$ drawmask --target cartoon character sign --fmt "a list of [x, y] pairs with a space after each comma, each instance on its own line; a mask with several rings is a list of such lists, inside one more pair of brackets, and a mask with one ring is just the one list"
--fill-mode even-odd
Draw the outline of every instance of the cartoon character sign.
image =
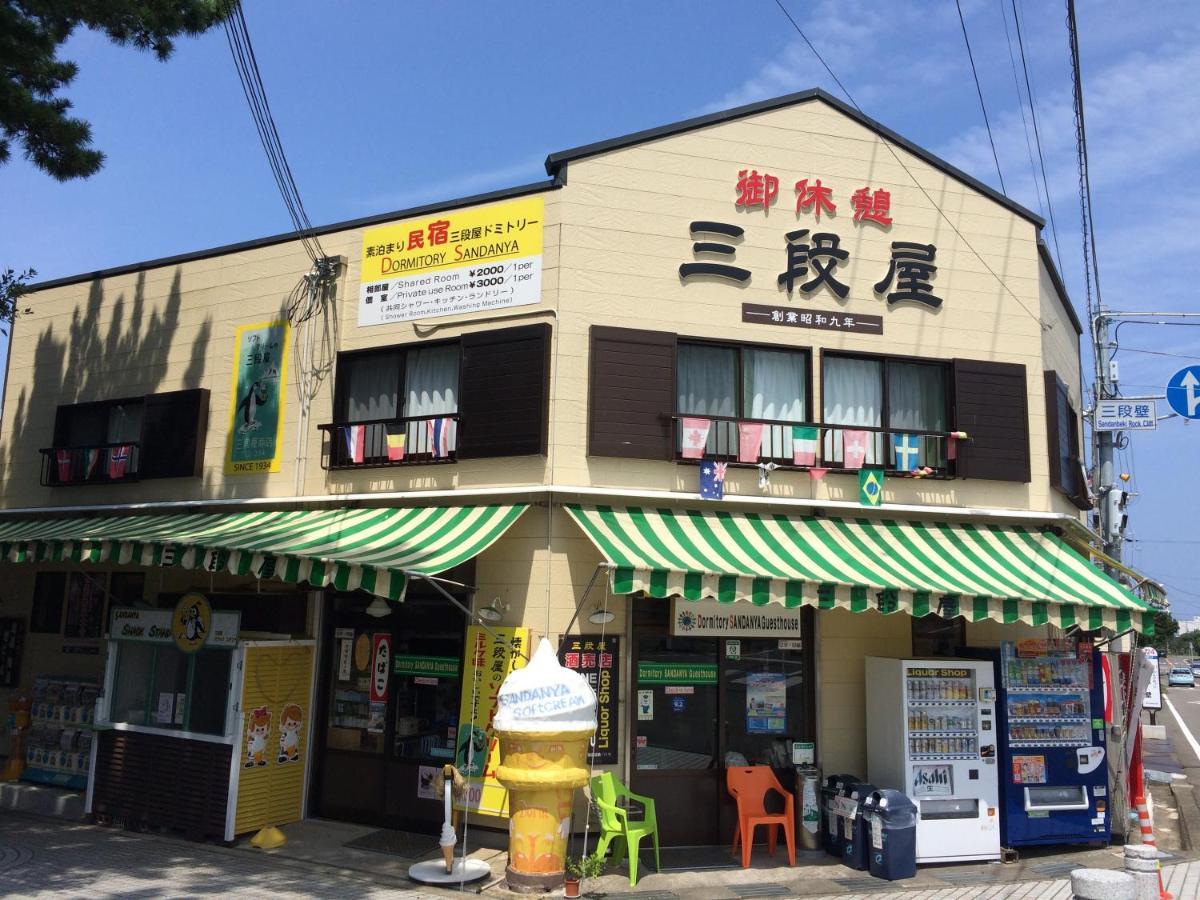
[[293, 703], [285, 706], [280, 714], [279, 729], [279, 747], [278, 762], [282, 763], [300, 761], [300, 731], [303, 719], [303, 711], [299, 705]]
[[248, 717], [246, 731], [247, 739], [245, 768], [261, 767], [267, 765], [266, 753], [268, 737], [271, 726], [271, 711], [266, 705], [252, 709]]
[[200, 649], [207, 639], [211, 628], [212, 611], [209, 602], [201, 593], [189, 592], [181, 597], [175, 608], [172, 621], [172, 635], [178, 648], [185, 653], [192, 653]]

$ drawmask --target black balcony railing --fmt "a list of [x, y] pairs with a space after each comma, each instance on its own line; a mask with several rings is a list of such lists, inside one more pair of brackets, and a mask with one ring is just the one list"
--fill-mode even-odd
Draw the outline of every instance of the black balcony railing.
[[341, 421], [317, 426], [323, 432], [322, 467], [329, 470], [452, 463], [457, 461], [459, 416], [455, 413], [357, 421]]
[[[680, 460], [695, 459], [694, 450], [688, 456], [685, 448], [694, 447], [698, 439], [695, 430], [685, 436], [684, 419], [706, 419], [710, 424], [702, 455], [705, 459], [748, 465], [772, 463], [781, 468], [826, 468], [832, 470], [845, 469], [845, 438], [848, 431], [864, 432], [866, 436], [864, 467], [879, 467], [898, 474], [918, 473], [925, 477], [954, 477], [957, 433], [808, 422], [677, 414], [671, 417], [675, 420], [675, 457]], [[756, 460], [740, 459], [741, 423], [762, 425], [762, 432]], [[798, 461], [797, 452], [805, 447], [795, 434], [795, 429], [816, 429], [816, 442], [811, 462], [802, 454]], [[894, 436], [903, 436], [903, 443], [898, 447]]]
[[64, 486], [120, 483], [138, 480], [140, 457], [140, 445], [136, 442], [122, 442], [83, 447], [63, 447], [41, 448], [41, 464], [40, 483], [44, 486]]

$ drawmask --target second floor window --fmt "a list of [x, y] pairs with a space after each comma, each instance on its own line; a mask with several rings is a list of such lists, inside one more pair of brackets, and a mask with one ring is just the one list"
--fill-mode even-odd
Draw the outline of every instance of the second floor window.
[[738, 421], [764, 421], [761, 455], [765, 458], [792, 458], [792, 423], [804, 423], [807, 413], [808, 354], [804, 351], [699, 343], [687, 343], [680, 341], [677, 351], [677, 415], [712, 419], [706, 451], [715, 454], [737, 454], [739, 440]]
[[[948, 418], [947, 375], [945, 365], [886, 358], [853, 357], [829, 354], [823, 359], [822, 374], [823, 423], [868, 432], [865, 464], [908, 471], [919, 466], [944, 467], [946, 463], [945, 440], [941, 437], [922, 433], [946, 431]], [[844, 459], [844, 429], [831, 428], [825, 431], [824, 452], [826, 461], [839, 465]], [[912, 436], [911, 454], [903, 453], [897, 458], [894, 435]]]
[[344, 363], [345, 390], [342, 419], [347, 423], [365, 423], [363, 456], [367, 458], [387, 458], [390, 432], [394, 445], [396, 433], [403, 434], [405, 456], [432, 455], [435, 435], [430, 423], [445, 418], [444, 432], [435, 437], [445, 444], [437, 450], [442, 455], [450, 455], [457, 449], [457, 425], [460, 354], [458, 344], [444, 344], [349, 357]]

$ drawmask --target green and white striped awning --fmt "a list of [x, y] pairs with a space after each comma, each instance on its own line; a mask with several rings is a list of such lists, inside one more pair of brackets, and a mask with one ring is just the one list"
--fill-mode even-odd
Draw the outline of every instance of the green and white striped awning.
[[401, 596], [406, 572], [441, 573], [474, 557], [500, 538], [525, 510], [528, 505], [487, 505], [454, 507], [343, 509], [22, 520], [0, 521], [0, 559], [13, 562], [115, 563], [148, 566], [173, 566], [322, 586], [331, 585], [340, 590], [360, 589], [392, 600]]
[[612, 588], [616, 594], [644, 593], [656, 597], [713, 598], [727, 603], [738, 600], [830, 609], [904, 611], [918, 617], [931, 614], [1065, 627], [1135, 629], [1152, 634], [1153, 611], [1150, 606], [1103, 574], [1048, 530], [998, 525], [791, 516], [735, 512], [568, 505], [567, 510], [612, 566]]

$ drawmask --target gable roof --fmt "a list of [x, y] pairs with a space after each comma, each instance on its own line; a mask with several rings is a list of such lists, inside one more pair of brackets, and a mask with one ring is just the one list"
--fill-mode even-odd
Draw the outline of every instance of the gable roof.
[[565, 181], [567, 164], [573, 161], [659, 139], [681, 134], [757, 114], [813, 101], [820, 101], [859, 123], [880, 137], [898, 146], [937, 169], [964, 183], [1040, 228], [1045, 225], [1045, 219], [925, 149], [917, 145], [820, 88], [806, 90], [617, 137], [550, 154], [545, 163], [548, 174]]

